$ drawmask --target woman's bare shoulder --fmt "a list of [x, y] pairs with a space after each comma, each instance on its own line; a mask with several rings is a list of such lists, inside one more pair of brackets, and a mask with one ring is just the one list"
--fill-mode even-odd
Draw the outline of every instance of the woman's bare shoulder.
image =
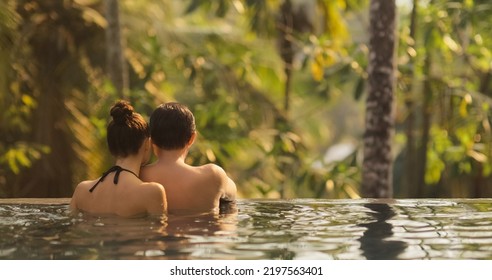
[[73, 210], [79, 210], [80, 206], [80, 204], [87, 200], [88, 194], [90, 193], [89, 191], [95, 183], [97, 181], [93, 180], [87, 180], [81, 182], [76, 186], [70, 202], [70, 208]]
[[143, 182], [141, 187], [146, 191], [142, 191], [144, 199], [146, 202], [146, 207], [149, 214], [161, 214], [167, 212], [167, 198], [166, 193], [164, 187], [160, 183], [152, 182]]
[[86, 190], [88, 191], [97, 181], [98, 180], [86, 180], [81, 182], [77, 185], [75, 190], [77, 191]]
[[162, 184], [155, 182], [142, 182], [141, 187], [146, 190], [146, 191], [154, 193], [159, 192], [164, 192], [165, 190]]

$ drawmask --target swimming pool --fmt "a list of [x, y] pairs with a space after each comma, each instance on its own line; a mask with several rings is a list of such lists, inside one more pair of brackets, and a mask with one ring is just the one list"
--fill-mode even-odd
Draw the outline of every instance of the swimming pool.
[[236, 207], [215, 215], [171, 216], [165, 221], [154, 218], [125, 219], [114, 217], [101, 217], [81, 214], [74, 216], [69, 214], [67, 199], [17, 200], [0, 199], [0, 259], [207, 259], [240, 259], [244, 260], [279, 259], [447, 259], [492, 259], [492, 199], [434, 200], [321, 200], [307, 199], [285, 200], [239, 200]]

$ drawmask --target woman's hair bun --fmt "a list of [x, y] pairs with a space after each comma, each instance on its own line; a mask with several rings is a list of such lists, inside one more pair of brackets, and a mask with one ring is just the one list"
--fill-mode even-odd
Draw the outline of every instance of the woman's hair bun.
[[127, 119], [131, 118], [134, 112], [134, 108], [131, 106], [129, 102], [122, 100], [120, 100], [114, 104], [110, 111], [110, 115], [112, 116], [114, 121], [117, 123], [124, 123]]

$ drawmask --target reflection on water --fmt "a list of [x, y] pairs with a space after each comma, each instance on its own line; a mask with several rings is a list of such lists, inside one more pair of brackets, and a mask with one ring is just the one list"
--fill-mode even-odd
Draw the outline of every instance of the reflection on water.
[[367, 229], [359, 240], [361, 243], [362, 254], [368, 259], [396, 259], [400, 253], [404, 251], [407, 246], [405, 242], [385, 239], [394, 236], [393, 227], [388, 221], [389, 220], [396, 215], [396, 214], [388, 204], [372, 203], [374, 204], [364, 204], [364, 207], [366, 207], [374, 212], [368, 213], [376, 220], [371, 222], [359, 224], [359, 226], [366, 227]]
[[[162, 217], [150, 217], [134, 219], [129, 219], [110, 216], [103, 217], [84, 214], [80, 214], [70, 229], [66, 232], [65, 236], [69, 236], [69, 240], [73, 240], [68, 246], [76, 244], [78, 248], [85, 248], [84, 258], [99, 259], [140, 259], [144, 258], [163, 259], [171, 258], [178, 259], [199, 258], [203, 251], [207, 252], [209, 247], [220, 246], [221, 237], [226, 236], [235, 231], [237, 210], [234, 206], [218, 213], [207, 213], [191, 215], [185, 215]], [[78, 254], [83, 253], [79, 250]]]
[[70, 215], [67, 205], [3, 204], [0, 199], [0, 259], [492, 259], [492, 200], [398, 200], [389, 204], [365, 200], [239, 200], [237, 207], [218, 213], [170, 216], [166, 218], [156, 217], [125, 219], [114, 217], [93, 216], [85, 214]]

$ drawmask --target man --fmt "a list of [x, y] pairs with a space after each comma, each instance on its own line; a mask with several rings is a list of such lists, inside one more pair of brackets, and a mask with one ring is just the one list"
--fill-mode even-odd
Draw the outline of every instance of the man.
[[157, 182], [163, 185], [167, 196], [169, 213], [207, 212], [219, 209], [221, 201], [226, 202], [233, 202], [236, 198], [236, 185], [227, 175], [222, 168], [214, 164], [208, 164], [201, 166], [192, 166], [185, 163], [186, 156], [196, 137], [195, 119], [191, 111], [185, 106], [179, 103], [171, 102], [159, 106], [152, 114], [150, 120], [150, 130], [154, 153], [157, 157], [157, 161], [150, 165], [143, 167], [141, 171], [141, 178], [148, 182]]

